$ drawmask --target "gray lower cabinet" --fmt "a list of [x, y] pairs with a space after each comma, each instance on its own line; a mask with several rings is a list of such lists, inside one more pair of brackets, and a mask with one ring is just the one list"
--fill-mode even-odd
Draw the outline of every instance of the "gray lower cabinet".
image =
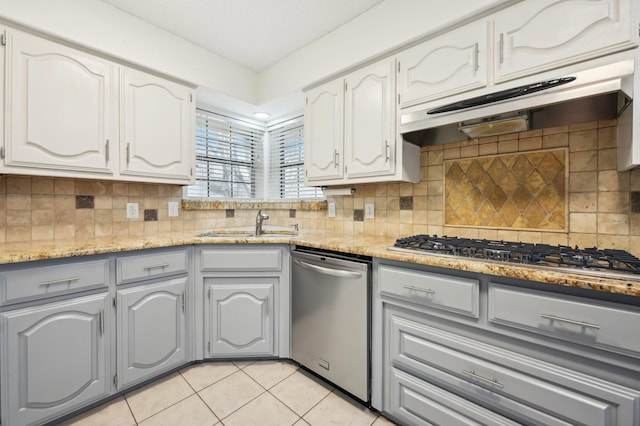
[[117, 345], [118, 351], [117, 388], [126, 387], [185, 363], [189, 360], [187, 354], [187, 335], [186, 294], [188, 277], [180, 277], [150, 284], [141, 285], [117, 291]]
[[206, 352], [208, 356], [254, 355], [274, 355], [274, 320], [273, 316], [274, 306], [274, 290], [277, 285], [277, 278], [257, 278], [205, 278], [205, 283], [207, 295], [207, 309], [205, 309], [205, 333], [208, 342]]
[[110, 298], [106, 292], [95, 295], [8, 311], [0, 314], [2, 330], [2, 362], [1, 366], [2, 386], [2, 425], [18, 426], [44, 423], [109, 395], [111, 391], [110, 356], [111, 349], [106, 326], [110, 323]]
[[[640, 367], [636, 358], [637, 336], [628, 320], [638, 314], [638, 308], [627, 305], [525, 288], [526, 282], [515, 281], [511, 284], [491, 282], [494, 277], [477, 274], [376, 260], [374, 264], [373, 332], [372, 337], [373, 381], [372, 404], [405, 425], [498, 425], [517, 424], [555, 426], [574, 424], [596, 426], [640, 426]], [[450, 309], [464, 302], [464, 309]], [[588, 341], [591, 347], [577, 347]], [[615, 360], [609, 351], [618, 352]]]
[[202, 335], [202, 343], [198, 349], [204, 358], [257, 357], [279, 357], [288, 358], [290, 353], [289, 325], [290, 321], [290, 281], [289, 246], [265, 244], [251, 245], [221, 245], [199, 246], [196, 251], [196, 279], [200, 284], [202, 317], [204, 321], [199, 331], [196, 323], [196, 335]]

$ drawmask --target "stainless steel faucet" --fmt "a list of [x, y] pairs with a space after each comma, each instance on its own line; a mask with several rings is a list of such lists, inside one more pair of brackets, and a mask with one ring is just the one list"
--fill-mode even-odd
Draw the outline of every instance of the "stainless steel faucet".
[[256, 217], [256, 227], [255, 234], [258, 235], [262, 235], [263, 233], [262, 225], [264, 220], [269, 219], [269, 215], [267, 214], [262, 213], [262, 209], [259, 209], [259, 210]]

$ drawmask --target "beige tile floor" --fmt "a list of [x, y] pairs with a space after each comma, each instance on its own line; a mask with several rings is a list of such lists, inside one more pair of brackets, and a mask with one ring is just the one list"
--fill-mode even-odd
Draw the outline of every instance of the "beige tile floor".
[[191, 426], [210, 425], [231, 426], [257, 425], [264, 426], [274, 425], [319, 426], [323, 425], [376, 426], [394, 425], [390, 421], [304, 371], [291, 361], [272, 361], [236, 362], [210, 362], [193, 365], [73, 418], [62, 424], [67, 425], [97, 426], [102, 425], [133, 426], [186, 425]]

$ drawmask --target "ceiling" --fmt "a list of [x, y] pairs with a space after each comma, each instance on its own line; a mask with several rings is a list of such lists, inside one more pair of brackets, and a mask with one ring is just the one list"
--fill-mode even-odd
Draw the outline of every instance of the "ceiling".
[[330, 0], [103, 0], [104, 2], [256, 72], [260, 72], [317, 39], [327, 34], [383, 1], [384, 0]]

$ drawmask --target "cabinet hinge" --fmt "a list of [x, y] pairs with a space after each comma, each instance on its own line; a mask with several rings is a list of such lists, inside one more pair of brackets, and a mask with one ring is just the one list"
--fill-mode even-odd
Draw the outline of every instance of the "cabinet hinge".
[[208, 299], [211, 299], [211, 288], [209, 288], [208, 291], [207, 295]]
[[4, 159], [5, 157], [5, 150], [4, 146], [2, 147], [0, 147], [0, 159]]
[[400, 70], [400, 62], [398, 62], [397, 65], [397, 71], [399, 74]]
[[117, 298], [115, 297], [114, 296], [113, 301], [112, 303], [114, 308], [117, 308]]
[[347, 88], [348, 86], [346, 80], [344, 83], [344, 91], [347, 92]]
[[193, 176], [193, 168], [190, 168], [190, 176], [194, 177]]
[[116, 375], [114, 375], [113, 379], [113, 383], [116, 388], [118, 387], [118, 376]]
[[6, 30], [1, 34], [0, 35], [0, 45], [5, 46], [6, 46], [7, 42]]
[[399, 106], [400, 104], [400, 94], [398, 94], [397, 97], [397, 102]]
[[190, 93], [190, 102], [193, 102], [193, 95], [194, 94]]
[[211, 343], [209, 340], [207, 347], [208, 354], [211, 354]]
[[306, 97], [305, 100], [305, 104], [308, 105], [308, 97]]

